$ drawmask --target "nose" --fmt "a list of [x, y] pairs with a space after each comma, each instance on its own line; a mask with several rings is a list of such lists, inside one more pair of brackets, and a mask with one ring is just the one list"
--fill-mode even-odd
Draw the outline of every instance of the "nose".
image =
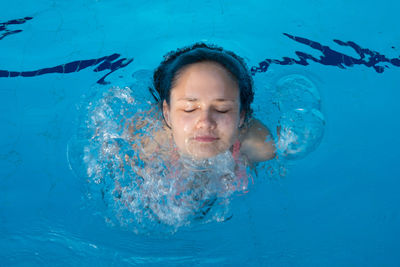
[[200, 128], [207, 129], [214, 129], [216, 125], [216, 123], [214, 119], [213, 118], [212, 113], [208, 110], [203, 110], [199, 113], [199, 117], [197, 123], [197, 128], [202, 129]]

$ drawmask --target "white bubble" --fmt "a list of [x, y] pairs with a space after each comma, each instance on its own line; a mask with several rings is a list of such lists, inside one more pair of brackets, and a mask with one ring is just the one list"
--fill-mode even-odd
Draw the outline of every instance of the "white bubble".
[[301, 108], [310, 110], [315, 109], [319, 110], [321, 107], [321, 100], [320, 95], [314, 83], [306, 77], [298, 74], [294, 74], [283, 77], [277, 82], [276, 87], [277, 92], [276, 96], [280, 111], [285, 112], [295, 109]]
[[306, 110], [308, 109], [296, 109], [282, 114], [280, 120], [280, 133], [279, 140], [277, 144], [279, 154], [287, 159], [299, 159], [304, 157], [317, 148], [323, 138], [325, 123], [324, 115], [316, 109]]

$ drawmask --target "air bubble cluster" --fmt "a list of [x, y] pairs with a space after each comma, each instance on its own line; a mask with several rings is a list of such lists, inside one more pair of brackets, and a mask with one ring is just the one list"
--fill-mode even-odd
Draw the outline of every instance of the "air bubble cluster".
[[[225, 221], [231, 217], [229, 206], [232, 197], [238, 192], [246, 191], [249, 185], [246, 166], [241, 158], [234, 159], [230, 150], [205, 160], [195, 160], [180, 155], [171, 137], [165, 142], [159, 143], [154, 137], [156, 133], [163, 130], [162, 117], [157, 106], [137, 101], [131, 88], [114, 87], [105, 92], [89, 97], [88, 103], [82, 111], [84, 115], [77, 134], [70, 142], [68, 148], [68, 159], [72, 170], [87, 183], [87, 198], [94, 201], [97, 207], [103, 207], [103, 216], [110, 224], [124, 226], [136, 232], [161, 231], [173, 232], [182, 226], [215, 221]], [[148, 90], [137, 85], [136, 90]]]
[[306, 77], [298, 74], [293, 74], [281, 78], [277, 83], [276, 87], [277, 91], [276, 95], [278, 107], [281, 114], [279, 121], [277, 147], [278, 155], [286, 159], [298, 159], [303, 158], [318, 147], [323, 137], [325, 124], [325, 120], [321, 110], [321, 100], [320, 95], [314, 83]]

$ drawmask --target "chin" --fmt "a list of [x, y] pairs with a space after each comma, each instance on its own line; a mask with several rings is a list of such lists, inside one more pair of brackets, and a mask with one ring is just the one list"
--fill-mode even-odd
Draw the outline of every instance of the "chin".
[[200, 153], [191, 154], [192, 157], [196, 159], [202, 160], [203, 159], [211, 158], [219, 154], [220, 153], [214, 153], [198, 152]]
[[201, 145], [193, 146], [190, 150], [190, 156], [197, 159], [204, 159], [214, 157], [221, 153], [225, 152], [228, 149], [218, 149], [215, 144], [208, 144], [206, 145]]

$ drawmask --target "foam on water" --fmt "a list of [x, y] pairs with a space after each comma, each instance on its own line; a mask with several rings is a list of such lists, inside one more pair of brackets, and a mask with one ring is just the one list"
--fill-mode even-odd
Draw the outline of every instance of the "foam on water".
[[69, 144], [69, 163], [79, 177], [85, 178], [89, 186], [87, 196], [97, 202], [100, 198], [105, 206], [105, 216], [108, 222], [124, 226], [135, 231], [161, 229], [173, 231], [184, 225], [190, 225], [196, 222], [224, 221], [232, 216], [229, 210], [230, 199], [235, 193], [246, 191], [249, 185], [248, 181], [249, 175], [246, 165], [241, 157], [234, 158], [231, 152], [227, 151], [209, 159], [197, 160], [180, 155], [170, 135], [165, 142], [159, 143], [154, 137], [156, 133], [163, 130], [162, 116], [157, 107], [148, 103], [139, 103], [134, 99], [132, 89], [114, 87], [99, 96], [91, 96], [84, 112], [86, 116], [81, 122], [77, 136]]
[[[208, 159], [198, 160], [180, 154], [170, 133], [162, 139], [156, 138], [158, 133], [165, 131], [162, 114], [156, 105], [149, 102], [143, 92], [149, 93], [150, 71], [139, 71], [133, 74], [135, 82], [132, 86], [123, 88], [113, 87], [88, 97], [80, 112], [82, 116], [76, 136], [71, 139], [68, 148], [68, 159], [72, 170], [88, 184], [86, 196], [94, 203], [96, 208], [103, 207], [102, 215], [111, 225], [120, 225], [136, 232], [149, 232], [160, 231], [175, 232], [179, 227], [215, 221], [225, 221], [231, 217], [230, 202], [237, 193], [247, 192], [253, 178], [244, 158], [235, 149], [226, 151]], [[276, 142], [279, 159], [297, 159], [305, 156], [316, 148], [322, 139], [325, 121], [322, 114], [318, 109], [320, 105], [319, 93], [311, 81], [300, 75], [291, 76], [280, 79], [277, 85], [277, 96], [282, 108], [279, 121], [280, 135]], [[284, 166], [268, 162], [268, 176], [282, 172], [276, 169]], [[135, 92], [139, 93], [139, 100], [134, 96]], [[261, 165], [260, 171], [266, 166]]]

